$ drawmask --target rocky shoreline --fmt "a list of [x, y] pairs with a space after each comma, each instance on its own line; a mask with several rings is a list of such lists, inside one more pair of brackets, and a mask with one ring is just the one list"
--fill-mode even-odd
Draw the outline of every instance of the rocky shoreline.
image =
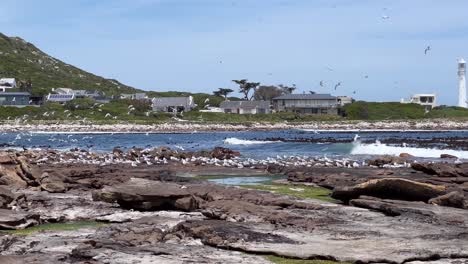
[[[22, 229], [46, 224], [91, 221], [100, 224], [73, 230], [45, 230], [24, 235], [4, 231], [0, 233], [0, 263], [260, 263], [271, 263], [270, 255], [295, 259], [313, 259], [360, 263], [465, 263], [468, 259], [468, 163], [444, 161], [433, 163], [422, 163], [399, 157], [383, 157], [367, 161], [359, 166], [339, 166], [337, 160], [333, 166], [316, 166], [279, 160], [239, 167], [238, 152], [220, 148], [201, 153], [179, 152], [164, 148], [149, 150], [132, 149], [126, 152], [116, 148], [112, 153], [97, 154], [78, 150], [60, 153], [55, 151], [13, 151], [0, 153], [0, 229], [9, 230]], [[292, 188], [299, 189], [311, 185], [329, 189], [335, 203], [231, 186], [219, 185], [194, 177], [200, 175], [263, 175], [283, 175]], [[395, 166], [403, 161], [406, 166]]]
[[37, 123], [36, 124], [26, 123], [5, 122], [0, 127], [0, 131], [5, 132], [67, 132], [96, 133], [184, 133], [215, 131], [244, 131], [248, 130], [253, 131], [283, 130], [294, 129], [322, 130], [359, 131], [368, 130], [372, 131], [376, 130], [389, 131], [412, 130], [464, 130], [468, 129], [468, 120], [461, 120], [427, 119], [429, 120], [399, 121], [341, 121], [323, 122], [319, 121], [304, 123], [259, 123], [237, 124], [223, 124], [209, 123], [187, 122], [161, 123], [155, 124], [133, 124], [127, 123], [105, 124], [96, 124], [83, 122], [69, 123], [58, 122]]

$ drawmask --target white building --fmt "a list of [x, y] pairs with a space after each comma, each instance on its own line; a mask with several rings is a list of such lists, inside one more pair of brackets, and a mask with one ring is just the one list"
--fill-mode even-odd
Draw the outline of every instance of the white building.
[[466, 61], [462, 58], [458, 60], [458, 69], [459, 87], [459, 91], [458, 106], [460, 107], [467, 108], [467, 101], [466, 82], [465, 76], [466, 70]]
[[220, 104], [220, 108], [223, 109], [224, 113], [247, 114], [267, 114], [271, 113], [271, 111], [270, 102], [266, 101], [225, 101]]
[[152, 101], [152, 105], [153, 111], [160, 112], [167, 112], [172, 113], [177, 112], [177, 113], [190, 111], [194, 108], [196, 107], [192, 96], [188, 96], [190, 97], [165, 97], [153, 98]]
[[404, 101], [404, 99], [401, 100], [401, 103], [413, 103], [425, 106], [426, 110], [430, 110], [437, 106], [436, 102], [437, 98], [437, 95], [435, 94], [416, 94], [412, 96], [409, 101]]
[[8, 89], [17, 88], [17, 83], [15, 79], [13, 78], [1, 78], [0, 81], [0, 90], [1, 92], [5, 92], [7, 88]]

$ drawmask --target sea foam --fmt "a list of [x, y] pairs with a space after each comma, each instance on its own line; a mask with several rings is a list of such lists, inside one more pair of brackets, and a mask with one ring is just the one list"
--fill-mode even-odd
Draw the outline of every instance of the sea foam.
[[350, 154], [355, 155], [392, 155], [397, 156], [403, 153], [407, 153], [416, 157], [433, 158], [440, 158], [440, 154], [446, 154], [453, 155], [461, 159], [468, 159], [468, 151], [457, 150], [447, 149], [425, 148], [405, 147], [395, 146], [391, 146], [384, 144], [378, 142], [373, 144], [363, 144], [359, 142], [355, 142]]
[[224, 140], [224, 144], [231, 145], [246, 145], [263, 144], [276, 143], [279, 141], [266, 141], [250, 140], [246, 140], [235, 138], [228, 138]]

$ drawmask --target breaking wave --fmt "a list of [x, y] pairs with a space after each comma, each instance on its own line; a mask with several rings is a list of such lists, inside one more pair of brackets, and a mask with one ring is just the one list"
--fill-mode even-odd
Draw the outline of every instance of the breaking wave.
[[440, 158], [440, 154], [446, 154], [453, 155], [461, 159], [468, 159], [468, 151], [445, 149], [437, 149], [421, 148], [409, 147], [391, 146], [379, 143], [379, 142], [372, 144], [363, 144], [359, 142], [355, 142], [350, 154], [357, 155], [392, 155], [397, 156], [403, 153], [407, 153], [416, 157], [429, 158]]
[[266, 141], [250, 140], [246, 140], [235, 138], [227, 138], [224, 140], [224, 144], [231, 145], [248, 145], [263, 144], [276, 143], [279, 141]]

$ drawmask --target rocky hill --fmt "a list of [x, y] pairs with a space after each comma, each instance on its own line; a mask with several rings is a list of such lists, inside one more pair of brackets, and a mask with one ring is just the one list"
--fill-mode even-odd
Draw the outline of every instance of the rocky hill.
[[0, 33], [0, 77], [11, 77], [24, 82], [31, 80], [34, 94], [43, 94], [49, 92], [51, 88], [62, 87], [66, 87], [78, 89], [93, 89], [103, 91], [108, 95], [137, 92], [139, 90], [121, 83], [116, 80], [108, 79], [95, 75], [63, 62], [46, 54], [32, 44], [18, 37], [9, 37]]

